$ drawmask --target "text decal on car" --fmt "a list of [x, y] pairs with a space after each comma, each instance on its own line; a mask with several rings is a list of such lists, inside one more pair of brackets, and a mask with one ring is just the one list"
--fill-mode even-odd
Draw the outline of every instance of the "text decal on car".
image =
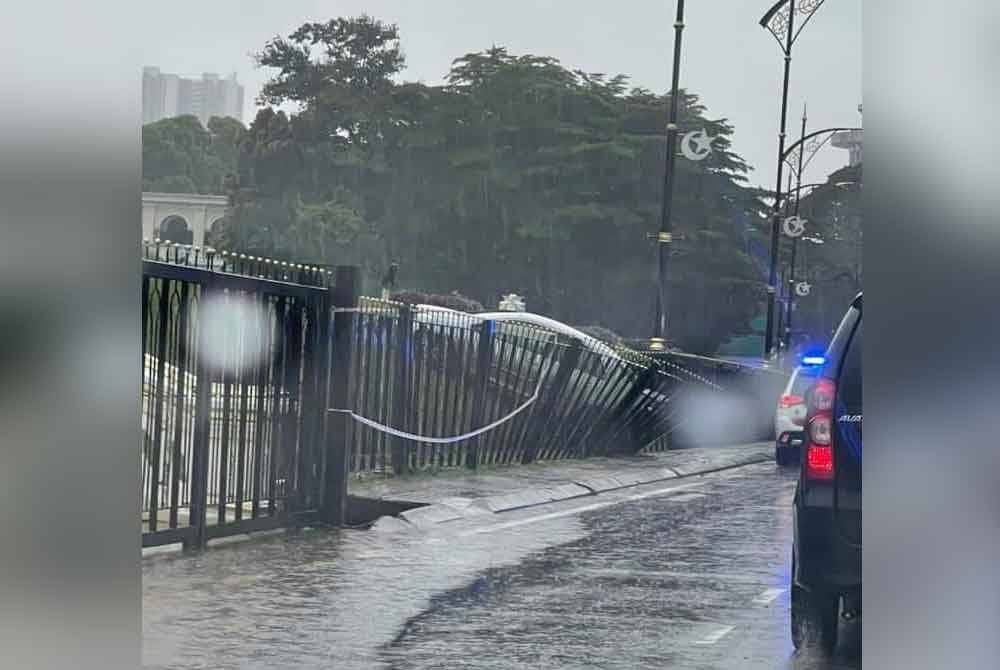
[[862, 414], [856, 414], [852, 415], [848, 414], [843, 414], [838, 418], [838, 422], [853, 423], [857, 423], [862, 422]]

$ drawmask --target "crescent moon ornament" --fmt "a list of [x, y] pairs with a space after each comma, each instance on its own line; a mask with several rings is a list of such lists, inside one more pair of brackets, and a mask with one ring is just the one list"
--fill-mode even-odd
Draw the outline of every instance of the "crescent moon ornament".
[[797, 216], [792, 216], [785, 219], [783, 223], [783, 232], [788, 237], [794, 239], [802, 236], [805, 231], [806, 220]]
[[710, 137], [704, 129], [697, 131], [691, 131], [682, 135], [681, 146], [681, 152], [684, 157], [692, 161], [700, 161], [708, 157], [712, 152], [712, 143], [716, 138]]
[[810, 295], [811, 289], [811, 285], [807, 282], [803, 281], [796, 284], [795, 289], [796, 295], [800, 297], [805, 297]]

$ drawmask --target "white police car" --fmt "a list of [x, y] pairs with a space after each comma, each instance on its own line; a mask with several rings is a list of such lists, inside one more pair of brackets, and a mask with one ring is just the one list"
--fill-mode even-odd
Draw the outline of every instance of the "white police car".
[[824, 361], [823, 356], [805, 356], [802, 361], [802, 365], [798, 366], [789, 380], [779, 400], [775, 420], [775, 459], [778, 465], [786, 465], [796, 463], [805, 437], [805, 423], [807, 411], [805, 400], [805, 393], [815, 379]]

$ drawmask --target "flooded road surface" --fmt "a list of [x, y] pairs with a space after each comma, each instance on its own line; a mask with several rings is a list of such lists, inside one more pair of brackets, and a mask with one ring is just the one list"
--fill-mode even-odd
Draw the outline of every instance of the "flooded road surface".
[[216, 549], [191, 557], [163, 556], [144, 560], [144, 665], [151, 668], [391, 668], [396, 669], [633, 668], [837, 670], [859, 668], [860, 623], [845, 629], [841, 653], [829, 661], [817, 649], [794, 654], [788, 635], [788, 582], [794, 473], [760, 464], [704, 477], [651, 485], [419, 531], [391, 518], [368, 531], [315, 532]]

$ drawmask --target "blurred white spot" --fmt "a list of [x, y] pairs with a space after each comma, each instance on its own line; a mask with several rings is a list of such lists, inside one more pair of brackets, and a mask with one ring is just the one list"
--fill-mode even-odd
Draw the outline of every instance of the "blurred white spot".
[[678, 415], [684, 418], [677, 427], [678, 435], [683, 441], [699, 444], [728, 444], [746, 439], [746, 427], [754, 424], [754, 413], [747, 400], [734, 393], [719, 392], [707, 390], [693, 390], [683, 396], [678, 405]]
[[266, 359], [269, 353], [268, 331], [275, 326], [261, 306], [247, 299], [235, 296], [223, 296], [210, 299], [202, 306], [200, 316], [204, 333], [202, 353], [208, 365], [216, 369], [237, 372], [247, 369]]

